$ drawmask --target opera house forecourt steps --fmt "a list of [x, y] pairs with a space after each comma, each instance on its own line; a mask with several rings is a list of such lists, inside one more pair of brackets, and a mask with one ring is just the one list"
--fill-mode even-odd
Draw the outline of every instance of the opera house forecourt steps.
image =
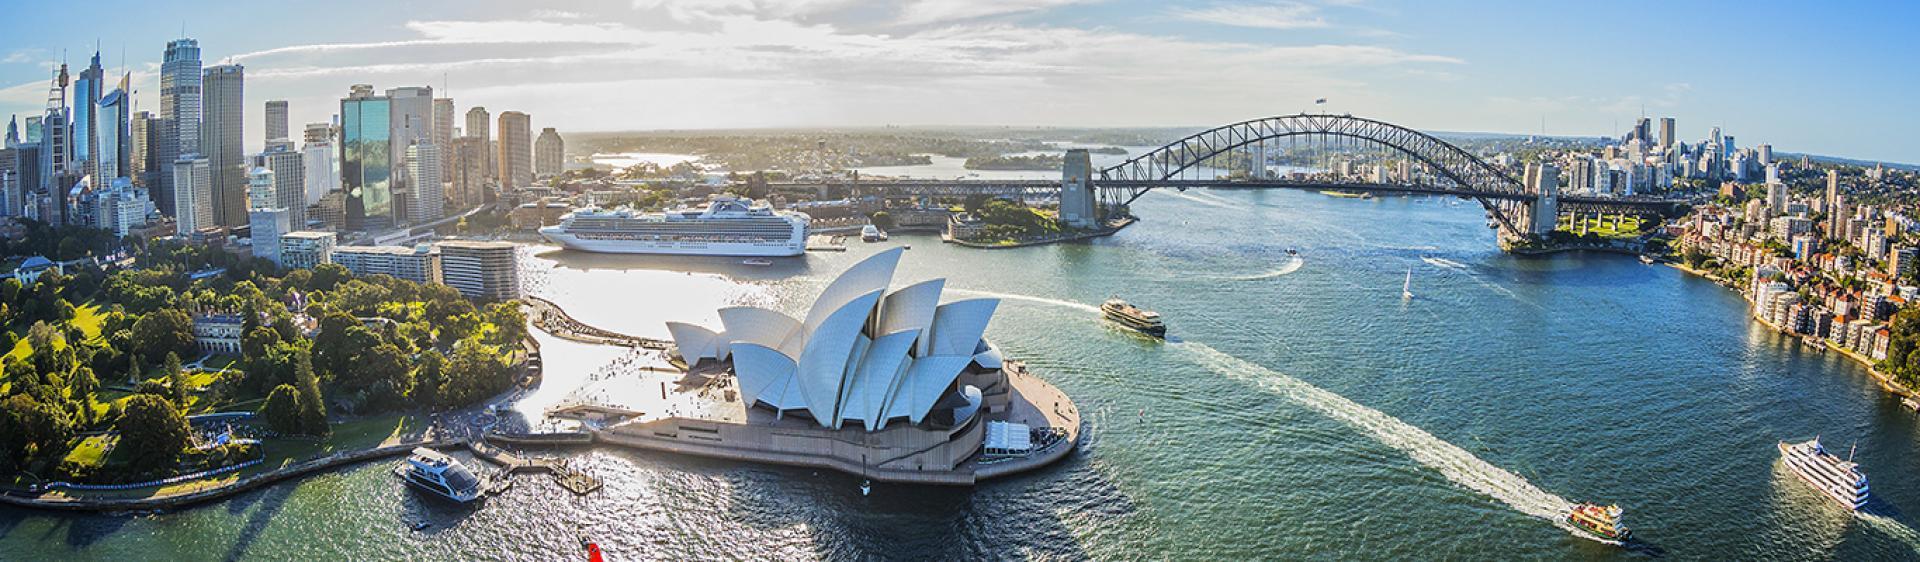
[[926, 280], [895, 289], [890, 285], [903, 249], [893, 247], [853, 265], [829, 284], [801, 319], [754, 306], [719, 309], [720, 328], [668, 322], [678, 358], [687, 366], [686, 378], [705, 380], [700, 392], [726, 397], [666, 413], [638, 417], [597, 430], [595, 438], [600, 443], [713, 457], [837, 470], [882, 482], [963, 485], [1038, 468], [1064, 457], [1077, 445], [1081, 432], [1081, 416], [1071, 399], [1054, 386], [1027, 372], [1022, 363], [1003, 358], [1000, 349], [983, 338], [998, 303], [997, 299], [961, 299], [940, 303], [944, 279]]

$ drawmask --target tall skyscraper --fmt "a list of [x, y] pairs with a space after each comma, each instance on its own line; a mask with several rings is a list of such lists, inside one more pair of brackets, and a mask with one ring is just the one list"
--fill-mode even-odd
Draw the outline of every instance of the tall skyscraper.
[[[433, 144], [441, 150], [444, 165], [447, 156], [452, 153], [456, 118], [454, 102], [451, 98], [434, 98], [432, 104]], [[442, 166], [441, 182], [451, 181], [451, 166]]]
[[[104, 72], [101, 66], [99, 52], [91, 57], [89, 67], [81, 71], [74, 84], [72, 117], [73, 159], [76, 173], [88, 174], [95, 173], [97, 167], [95, 163], [101, 143], [98, 133], [97, 107], [103, 93]], [[107, 178], [97, 178], [96, 184], [105, 187]]]
[[305, 225], [307, 204], [305, 182], [307, 177], [305, 167], [305, 155], [284, 145], [278, 145], [260, 155], [261, 166], [273, 173], [275, 200], [268, 206], [285, 209], [292, 225], [301, 228]]
[[196, 40], [183, 38], [169, 42], [165, 52], [161, 71], [160, 114], [159, 140], [156, 146], [155, 161], [162, 170], [157, 175], [160, 180], [159, 189], [151, 191], [157, 208], [164, 214], [179, 216], [175, 201], [177, 193], [174, 180], [180, 176], [175, 169], [177, 161], [184, 155], [197, 155], [200, 151], [202, 72], [199, 47]]
[[289, 127], [288, 104], [287, 100], [268, 100], [265, 106], [265, 134], [264, 143], [271, 144], [277, 140], [289, 140]]
[[450, 197], [457, 209], [469, 209], [492, 200], [492, 194], [486, 190], [488, 153], [486, 140], [475, 136], [463, 136], [455, 141], [453, 156], [451, 160], [452, 176]]
[[338, 156], [332, 136], [333, 127], [327, 123], [307, 124], [304, 145], [302, 149], [303, 159], [305, 198], [305, 205], [313, 205], [332, 192], [340, 189], [340, 174]]
[[203, 74], [203, 95], [201, 152], [210, 161], [213, 190], [214, 220], [219, 226], [236, 227], [245, 225], [247, 220], [245, 196], [249, 168], [243, 143], [244, 87], [244, 69], [238, 64], [207, 67]]
[[1658, 146], [1663, 151], [1673, 147], [1675, 142], [1675, 119], [1671, 117], [1660, 118]]
[[501, 112], [498, 118], [499, 139], [498, 144], [498, 175], [501, 191], [506, 192], [531, 186], [533, 182], [531, 134], [530, 116], [516, 111]]
[[176, 216], [176, 235], [187, 236], [200, 229], [215, 225], [213, 213], [211, 169], [209, 159], [195, 155], [175, 160], [171, 167], [172, 183], [175, 187], [176, 204], [179, 212]]
[[0, 148], [4, 148], [9, 149], [14, 148], [20, 144], [21, 140], [18, 120], [18, 116], [10, 116], [4, 139], [4, 145], [0, 145]]
[[155, 150], [158, 132], [157, 121], [150, 112], [138, 111], [132, 114], [129, 124], [128, 161], [128, 175], [137, 187], [147, 189], [150, 196], [159, 181], [155, 176], [155, 171], [161, 168], [155, 162]]
[[110, 91], [97, 102], [95, 119], [96, 151], [94, 174], [99, 186], [110, 186], [112, 178], [131, 177], [131, 136], [129, 125], [131, 104], [130, 75], [125, 75], [114, 90]]
[[350, 95], [341, 102], [340, 159], [341, 187], [345, 192], [345, 225], [348, 230], [377, 231], [395, 227], [392, 186], [394, 161], [390, 141], [390, 99], [375, 95], [371, 85], [353, 85]]
[[498, 158], [493, 146], [493, 139], [490, 132], [491, 128], [490, 115], [484, 107], [475, 106], [466, 113], [466, 121], [465, 136], [480, 138], [486, 151], [486, 173], [488, 179], [497, 179], [497, 164], [494, 159]]
[[408, 216], [416, 223], [425, 223], [435, 221], [445, 217], [445, 205], [442, 184], [438, 179], [442, 174], [441, 150], [428, 139], [422, 139], [409, 146], [406, 155], [409, 177], [414, 178], [415, 184], [409, 192], [407, 201], [409, 208]]
[[554, 128], [548, 127], [543, 129], [539, 137], [535, 140], [534, 149], [533, 169], [535, 177], [550, 177], [559, 174], [564, 171], [564, 141]]
[[390, 101], [390, 125], [392, 129], [390, 140], [395, 168], [393, 194], [399, 204], [395, 208], [396, 224], [410, 224], [418, 220], [410, 214], [414, 210], [413, 195], [419, 182], [411, 174], [411, 168], [406, 159], [409, 147], [422, 142], [431, 143], [433, 133], [432, 112], [433, 93], [431, 87], [402, 87], [387, 90], [387, 96]]
[[1842, 216], [1844, 212], [1837, 169], [1829, 169], [1827, 173], [1827, 182], [1825, 202], [1828, 219], [1828, 236], [1834, 238], [1842, 238], [1839, 228], [1844, 222]]

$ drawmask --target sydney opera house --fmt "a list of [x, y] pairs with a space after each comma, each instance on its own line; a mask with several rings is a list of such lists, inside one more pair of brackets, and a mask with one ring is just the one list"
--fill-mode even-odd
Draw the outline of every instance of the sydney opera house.
[[944, 279], [932, 279], [893, 288], [893, 277], [903, 249], [894, 247], [858, 262], [833, 280], [800, 318], [765, 308], [732, 307], [719, 310], [719, 328], [674, 322], [667, 324], [679, 359], [694, 373], [713, 373], [732, 388], [736, 411], [668, 416], [621, 425], [601, 434], [602, 439], [636, 446], [713, 456], [837, 469], [885, 481], [966, 484], [1026, 464], [1042, 464], [1064, 454], [1064, 450], [1033, 450], [1032, 436], [1062, 436], [1064, 443], [1048, 443], [1048, 449], [1070, 449], [1078, 433], [1078, 414], [1060, 391], [1007, 360], [983, 336], [999, 302], [994, 299], [964, 299], [941, 303]]

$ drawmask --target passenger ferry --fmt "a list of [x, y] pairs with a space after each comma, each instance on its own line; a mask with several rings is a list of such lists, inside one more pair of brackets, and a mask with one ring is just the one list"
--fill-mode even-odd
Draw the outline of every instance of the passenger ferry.
[[861, 234], [863, 242], [876, 242], [885, 241], [889, 238], [887, 234], [874, 225], [869, 224], [862, 227]]
[[482, 481], [455, 459], [438, 451], [424, 447], [414, 449], [405, 463], [394, 468], [394, 473], [409, 484], [428, 492], [462, 503], [470, 502], [482, 496], [483, 490]]
[[548, 240], [572, 250], [606, 253], [729, 256], [795, 256], [803, 254], [810, 219], [806, 214], [789, 211], [774, 211], [769, 205], [735, 197], [724, 196], [713, 199], [705, 209], [682, 208], [659, 213], [641, 213], [628, 209], [604, 210], [589, 208], [577, 210], [563, 217], [560, 224], [540, 228], [539, 233]]
[[1157, 312], [1140, 309], [1119, 298], [1113, 298], [1104, 302], [1101, 306], [1101, 310], [1106, 318], [1128, 328], [1151, 336], [1165, 338], [1166, 328], [1160, 316]]
[[1616, 505], [1601, 506], [1593, 503], [1581, 503], [1572, 507], [1567, 517], [1568, 522], [1582, 530], [1609, 541], [1625, 541], [1632, 531], [1621, 524], [1623, 510]]
[[1779, 442], [1778, 447], [1787, 466], [1803, 480], [1820, 492], [1851, 510], [1858, 510], [1865, 505], [1869, 497], [1869, 487], [1867, 478], [1850, 458], [1843, 460], [1825, 451], [1817, 437], [1809, 442], [1797, 443]]

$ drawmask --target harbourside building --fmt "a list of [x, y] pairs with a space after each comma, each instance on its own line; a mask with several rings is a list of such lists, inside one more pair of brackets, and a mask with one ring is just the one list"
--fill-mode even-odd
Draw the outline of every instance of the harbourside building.
[[312, 268], [323, 263], [331, 263], [331, 257], [337, 238], [336, 233], [319, 231], [294, 231], [281, 235], [280, 240], [279, 258], [282, 265], [289, 268]]
[[358, 276], [367, 275], [387, 275], [418, 283], [438, 283], [442, 280], [437, 256], [429, 246], [422, 245], [417, 247], [389, 246], [343, 246], [334, 248], [331, 255], [332, 262], [341, 265]]
[[468, 298], [493, 301], [501, 301], [520, 298], [521, 293], [519, 282], [517, 245], [504, 242], [451, 240], [438, 243], [442, 282], [458, 290]]
[[618, 423], [598, 432], [596, 440], [610, 444], [733, 459], [833, 469], [883, 481], [959, 485], [1042, 466], [1065, 455], [1078, 437], [1079, 420], [1069, 399], [1001, 355], [983, 336], [998, 299], [964, 299], [941, 303], [944, 279], [930, 279], [895, 288], [892, 280], [903, 249], [893, 247], [861, 261], [837, 276], [799, 318], [769, 309], [742, 306], [721, 309], [718, 329], [671, 321], [667, 327], [675, 342], [674, 357], [686, 366], [688, 377], [713, 380], [728, 392], [699, 407]]

